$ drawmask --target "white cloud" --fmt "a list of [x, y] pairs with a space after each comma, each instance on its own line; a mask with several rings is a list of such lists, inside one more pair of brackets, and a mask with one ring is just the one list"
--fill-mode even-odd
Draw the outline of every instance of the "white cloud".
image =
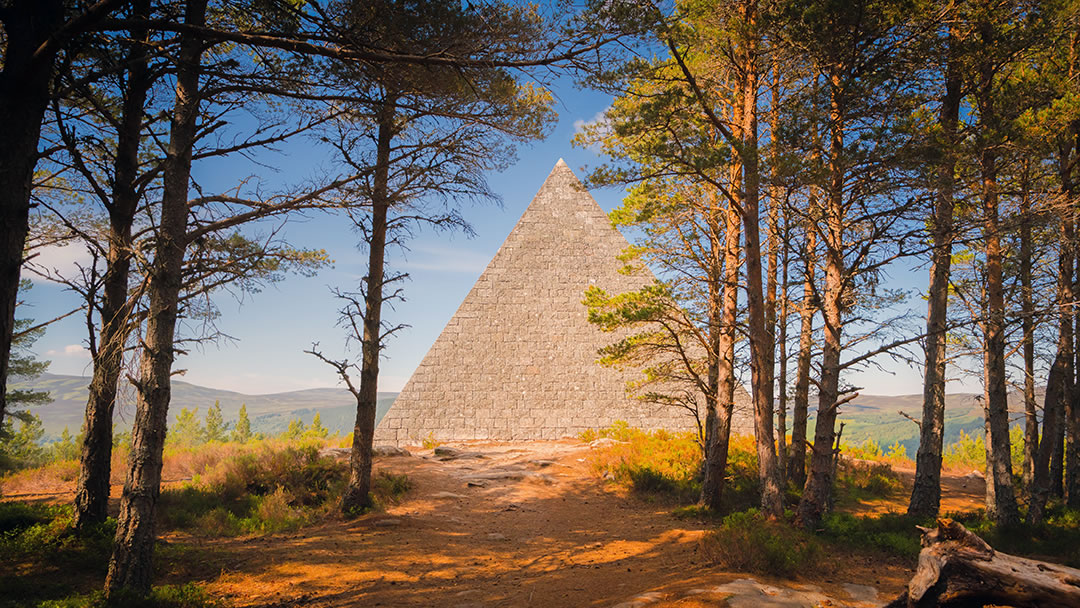
[[[610, 105], [606, 108], [598, 112], [590, 119], [581, 119], [575, 120], [573, 124], [575, 131], [575, 135], [582, 134], [586, 126], [591, 124], [599, 127], [601, 133], [606, 133], [610, 127], [606, 114], [612, 107]], [[595, 142], [585, 148], [594, 154], [598, 155], [603, 151], [600, 142]]]
[[[78, 266], [88, 266], [92, 260], [91, 256], [83, 246], [74, 244], [61, 246], [52, 245], [39, 248], [33, 251], [33, 257], [30, 263], [39, 267], [50, 273], [58, 274], [64, 277], [74, 277], [78, 275]], [[23, 276], [37, 282], [44, 280], [32, 273], [26, 272]]]
[[80, 359], [90, 359], [90, 352], [83, 345], [77, 344], [70, 344], [63, 347], [63, 349], [51, 349], [46, 351], [45, 355], [52, 357], [60, 357]]

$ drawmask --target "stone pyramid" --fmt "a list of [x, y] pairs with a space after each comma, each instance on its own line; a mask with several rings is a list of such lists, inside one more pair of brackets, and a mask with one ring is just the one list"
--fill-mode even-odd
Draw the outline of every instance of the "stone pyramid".
[[582, 301], [585, 289], [594, 284], [613, 293], [636, 289], [653, 276], [628, 276], [617, 272], [622, 265], [615, 257], [629, 245], [563, 160], [559, 160], [523, 215], [376, 428], [377, 443], [417, 444], [429, 436], [441, 441], [479, 439], [502, 440], [551, 439], [575, 435], [586, 429], [604, 427], [619, 419], [643, 429], [695, 430], [694, 418], [683, 409], [647, 404], [626, 395], [626, 381], [639, 377], [637, 370], [619, 371], [596, 364], [597, 350], [616, 338], [588, 323]]

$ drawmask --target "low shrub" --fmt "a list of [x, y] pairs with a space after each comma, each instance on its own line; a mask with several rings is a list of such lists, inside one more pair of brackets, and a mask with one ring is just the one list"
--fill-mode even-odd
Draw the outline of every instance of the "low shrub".
[[385, 507], [390, 505], [399, 503], [403, 497], [412, 487], [412, 482], [406, 474], [396, 474], [386, 471], [381, 471], [372, 479], [372, 493], [376, 504]]
[[892, 555], [915, 559], [921, 550], [921, 533], [915, 526], [920, 525], [930, 525], [933, 521], [915, 519], [905, 515], [889, 514], [873, 517], [859, 517], [845, 513], [830, 513], [822, 521], [822, 535], [838, 545], [883, 551]]
[[851, 503], [869, 499], [885, 498], [903, 490], [903, 484], [899, 475], [893, 470], [889, 464], [881, 462], [857, 461], [841, 459], [837, 474], [837, 485], [836, 492], [839, 503]]
[[648, 432], [628, 427], [626, 423], [620, 421], [608, 428], [582, 433], [582, 439], [610, 438], [618, 442], [598, 448], [590, 455], [590, 467], [595, 475], [625, 486], [645, 496], [658, 497], [685, 503], [696, 501], [700, 493], [700, 473], [702, 458], [701, 449], [693, 432], [674, 433], [661, 430]]
[[164, 585], [153, 588], [149, 597], [129, 596], [122, 595], [107, 602], [100, 591], [89, 594], [77, 594], [58, 600], [46, 601], [39, 604], [39, 608], [220, 608], [226, 606], [223, 602], [214, 598], [198, 585], [187, 584], [185, 585]]
[[823, 549], [820, 541], [811, 534], [796, 528], [788, 523], [768, 520], [754, 508], [743, 512], [732, 513], [725, 517], [719, 527], [706, 533], [701, 542], [702, 554], [711, 562], [733, 571], [791, 577], [798, 573], [806, 574], [814, 569]]
[[165, 529], [186, 529], [207, 535], [262, 534], [293, 530], [334, 508], [348, 477], [348, 464], [332, 459], [318, 456], [319, 442], [302, 442], [295, 445], [279, 442], [262, 442], [253, 446], [229, 445], [214, 446], [219, 457], [225, 449], [231, 453], [230, 458], [207, 458], [201, 472], [180, 487], [162, 491], [160, 518]]

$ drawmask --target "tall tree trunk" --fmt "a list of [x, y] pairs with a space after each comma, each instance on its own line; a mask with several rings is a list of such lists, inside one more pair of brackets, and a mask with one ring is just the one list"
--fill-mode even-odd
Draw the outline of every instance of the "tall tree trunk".
[[[716, 510], [720, 508], [723, 493], [734, 404], [735, 384], [735, 346], [737, 326], [739, 277], [741, 265], [740, 255], [741, 217], [735, 205], [730, 204], [724, 215], [724, 235], [722, 307], [720, 313], [717, 352], [718, 403], [714, 426], [706, 446], [706, 474], [703, 484], [703, 502], [708, 508]], [[732, 158], [729, 176], [729, 190], [737, 199], [742, 185], [742, 164], [737, 153]], [[740, 125], [742, 108], [736, 104], [732, 109], [732, 124]]]
[[[728, 350], [733, 355], [733, 324], [727, 324], [725, 316], [729, 294], [737, 297], [738, 263], [738, 231], [732, 236], [723, 224], [731, 224], [727, 219], [732, 214], [720, 209], [715, 194], [711, 199], [707, 224], [710, 230], [708, 308], [708, 384], [706, 398], [706, 427], [704, 469], [702, 488], [702, 501], [709, 509], [719, 509], [722, 497], [726, 468], [727, 449], [732, 411], [733, 383], [733, 363], [729, 360], [726, 366], [730, 380], [726, 385], [722, 380], [721, 371]], [[725, 286], [726, 266], [730, 251], [733, 257], [734, 271], [732, 287]], [[733, 317], [736, 313], [737, 301], [733, 299], [730, 312]], [[725, 400], [722, 386], [728, 390]], [[736, 216], [735, 223], [737, 229], [739, 220]], [[725, 342], [725, 335], [731, 336]]]
[[949, 39], [950, 55], [946, 68], [945, 87], [939, 118], [943, 131], [943, 148], [940, 165], [937, 169], [937, 192], [932, 228], [934, 247], [932, 254], [928, 300], [927, 333], [925, 355], [924, 398], [919, 447], [917, 452], [915, 481], [908, 509], [908, 514], [920, 517], [937, 516], [940, 504], [940, 480], [943, 444], [945, 397], [947, 304], [953, 237], [953, 225], [957, 132], [960, 104], [962, 98], [961, 79], [956, 61], [954, 33], [950, 31]]
[[6, 35], [3, 53], [3, 67], [0, 73], [0, 146], [0, 426], [5, 421], [8, 372], [20, 272], [28, 230], [31, 188], [42, 121], [49, 99], [56, 49], [35, 55], [39, 48], [63, 25], [64, 3], [60, 0], [15, 0], [4, 4], [4, 30]]
[[781, 487], [786, 488], [787, 482], [788, 460], [787, 431], [787, 331], [789, 304], [787, 291], [788, 287], [788, 268], [789, 260], [788, 247], [786, 240], [782, 246], [783, 251], [781, 264], [782, 270], [779, 319], [778, 324], [779, 329], [778, 342], [778, 375], [777, 386], [779, 390], [777, 424], [779, 464]]
[[[817, 309], [814, 301], [816, 260], [816, 230], [810, 225], [806, 232], [804, 259], [803, 299], [800, 305], [800, 326], [799, 349], [796, 364], [796, 379], [793, 397], [793, 416], [791, 450], [788, 476], [792, 483], [801, 486], [805, 484], [806, 478], [805, 470], [809, 399], [810, 374], [813, 344], [813, 318]], [[816, 205], [815, 188], [811, 188], [809, 205], [812, 210]]]
[[[769, 190], [768, 225], [768, 254], [766, 300], [766, 325], [770, 334], [778, 337], [774, 345], [778, 352], [774, 354], [778, 369], [776, 388], [779, 392], [777, 416], [777, 448], [779, 481], [782, 491], [786, 483], [787, 469], [787, 412], [786, 365], [787, 273], [786, 242], [784, 246], [785, 253], [779, 306], [781, 310], [779, 325], [777, 318], [778, 299], [777, 292], [779, 253], [781, 238], [779, 226], [779, 218], [783, 190], [774, 178]], [[779, 162], [779, 151], [776, 139], [780, 121], [780, 73], [779, 60], [774, 56], [772, 63], [770, 123], [771, 154], [774, 172]]]
[[369, 244], [368, 274], [365, 281], [362, 356], [360, 386], [357, 395], [357, 411], [350, 457], [350, 477], [342, 502], [342, 510], [349, 514], [372, 506], [370, 492], [371, 486], [372, 453], [377, 401], [377, 385], [381, 344], [381, 311], [385, 265], [385, 251], [390, 203], [388, 181], [391, 158], [391, 141], [393, 136], [396, 98], [390, 94], [379, 107], [375, 173], [372, 197], [372, 223]]
[[[131, 31], [132, 45], [127, 57], [128, 75], [118, 132], [111, 203], [109, 207], [110, 227], [106, 270], [102, 281], [104, 294], [101, 306], [101, 328], [93, 363], [94, 369], [85, 413], [84, 436], [81, 452], [80, 471], [75, 494], [74, 525], [79, 529], [105, 521], [110, 488], [113, 414], [117, 389], [122, 367], [124, 348], [129, 332], [133, 299], [129, 302], [128, 285], [133, 248], [132, 229], [139, 196], [136, 186], [144, 105], [153, 80], [147, 69], [147, 50], [148, 30], [144, 29]], [[144, 0], [135, 7], [138, 14], [145, 17], [148, 13], [148, 3]]]
[[[182, 269], [187, 242], [188, 195], [193, 147], [196, 137], [200, 102], [199, 83], [203, 42], [194, 36], [182, 35], [178, 54], [176, 96], [168, 149], [164, 165], [160, 221], [153, 263], [149, 271], [149, 307], [137, 393], [137, 407], [128, 472], [122, 496], [114, 546], [105, 586], [107, 597], [114, 597], [125, 589], [141, 595], [147, 595], [151, 589], [155, 510], [160, 491], [162, 457], [171, 392], [171, 378], [179, 297], [182, 284]], [[207, 0], [189, 0], [185, 7], [184, 23], [193, 27], [205, 25]]]
[[828, 166], [829, 182], [824, 211], [823, 241], [825, 246], [825, 281], [822, 308], [824, 327], [818, 409], [810, 469], [798, 509], [797, 518], [801, 526], [816, 529], [830, 502], [833, 482], [833, 444], [835, 437], [835, 426], [839, 397], [839, 388], [843, 302], [845, 291], [845, 262], [843, 256], [845, 250], [844, 173], [844, 112], [839, 98], [840, 76], [834, 72], [830, 77], [830, 152]]
[[1025, 417], [1022, 475], [1023, 486], [1029, 505], [1032, 499], [1035, 461], [1038, 450], [1038, 424], [1035, 391], [1035, 361], [1034, 310], [1032, 286], [1032, 239], [1031, 224], [1033, 220], [1031, 213], [1028, 172], [1028, 168], [1025, 163], [1020, 206], [1021, 219], [1020, 234], [1020, 264], [1024, 382], [1023, 394]]
[[[751, 356], [751, 377], [759, 478], [761, 482], [761, 504], [763, 512], [770, 518], [783, 516], [782, 494], [778, 475], [773, 423], [773, 393], [774, 337], [770, 332], [766, 322], [762, 277], [761, 245], [759, 232], [760, 216], [759, 204], [760, 182], [757, 135], [757, 92], [758, 88], [757, 45], [753, 35], [747, 38], [743, 52], [739, 100], [743, 108], [740, 152], [742, 157], [744, 172], [743, 205], [743, 222], [747, 276], [747, 303]], [[756, 28], [757, 10], [756, 0], [748, 0], [743, 6], [747, 28], [752, 31]]]
[[[1006, 345], [1003, 264], [1004, 251], [1001, 242], [1001, 226], [998, 215], [997, 164], [996, 142], [999, 136], [996, 132], [997, 122], [994, 104], [996, 68], [992, 62], [984, 61], [980, 67], [980, 82], [978, 94], [979, 125], [983, 138], [979, 161], [980, 166], [984, 248], [986, 271], [986, 296], [987, 316], [984, 322], [984, 371], [987, 398], [986, 411], [989, 434], [988, 441], [992, 468], [987, 471], [987, 484], [993, 484], [994, 504], [987, 504], [987, 511], [999, 525], [1009, 525], [1020, 521], [1012, 481], [1006, 378], [1005, 349]], [[993, 29], [988, 22], [980, 24], [982, 42], [989, 48], [993, 43]]]

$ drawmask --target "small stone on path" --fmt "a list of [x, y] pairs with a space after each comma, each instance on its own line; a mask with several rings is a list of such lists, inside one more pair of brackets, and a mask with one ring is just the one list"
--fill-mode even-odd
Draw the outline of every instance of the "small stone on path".
[[399, 519], [387, 518], [389, 519], [383, 519], [377, 520], [372, 524], [377, 527], [391, 527], [400, 525], [403, 521]]

